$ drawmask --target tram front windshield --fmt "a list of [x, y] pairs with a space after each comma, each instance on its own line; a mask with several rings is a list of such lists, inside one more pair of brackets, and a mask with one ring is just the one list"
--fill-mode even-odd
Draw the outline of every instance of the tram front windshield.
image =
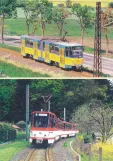
[[83, 56], [83, 47], [81, 46], [77, 46], [73, 47], [70, 47], [70, 56], [74, 58], [82, 58]]
[[34, 114], [34, 127], [45, 127], [45, 129], [48, 125], [48, 115], [46, 114]]

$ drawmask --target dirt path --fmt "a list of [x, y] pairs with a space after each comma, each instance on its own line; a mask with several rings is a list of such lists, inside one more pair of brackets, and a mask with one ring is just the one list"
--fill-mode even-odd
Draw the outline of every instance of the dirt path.
[[35, 62], [37, 61], [31, 59], [27, 59], [23, 58], [19, 52], [17, 52], [10, 50], [2, 48], [0, 48], [0, 60], [3, 61], [7, 62], [14, 65], [18, 67], [22, 67], [28, 69], [29, 69], [35, 72], [39, 72], [43, 74], [47, 74], [51, 76], [52, 77], [58, 78], [59, 77], [92, 77], [94, 76], [90, 73], [86, 72], [80, 72], [72, 71], [74, 70], [68, 71], [62, 70], [62, 69], [55, 66], [51, 66], [47, 64], [39, 62]]

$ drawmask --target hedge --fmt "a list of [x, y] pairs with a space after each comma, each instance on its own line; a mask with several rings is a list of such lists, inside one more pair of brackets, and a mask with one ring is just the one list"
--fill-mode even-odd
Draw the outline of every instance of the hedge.
[[16, 131], [10, 124], [6, 123], [0, 123], [0, 143], [14, 140], [16, 139]]

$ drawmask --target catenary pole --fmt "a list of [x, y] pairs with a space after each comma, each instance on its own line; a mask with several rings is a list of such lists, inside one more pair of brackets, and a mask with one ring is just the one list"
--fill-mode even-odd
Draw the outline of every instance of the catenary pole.
[[64, 121], [66, 121], [66, 108], [64, 108]]
[[29, 122], [29, 84], [26, 84], [26, 141], [30, 140], [29, 139], [29, 130], [28, 126]]

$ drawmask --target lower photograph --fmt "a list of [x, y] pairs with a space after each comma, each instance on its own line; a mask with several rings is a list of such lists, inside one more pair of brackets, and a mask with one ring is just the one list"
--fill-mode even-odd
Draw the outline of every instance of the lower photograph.
[[113, 79], [1, 79], [0, 82], [0, 161], [113, 161]]

